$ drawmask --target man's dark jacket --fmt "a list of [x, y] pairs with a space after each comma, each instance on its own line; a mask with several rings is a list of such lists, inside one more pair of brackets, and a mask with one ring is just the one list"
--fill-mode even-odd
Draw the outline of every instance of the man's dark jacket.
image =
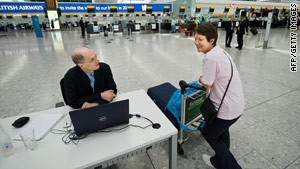
[[244, 35], [245, 33], [246, 21], [244, 20], [246, 19], [242, 20], [242, 23], [241, 21], [238, 27], [237, 34], [240, 35]]
[[[234, 32], [235, 22], [233, 21], [233, 25], [232, 25], [232, 22], [230, 21], [226, 23], [225, 27], [226, 33], [230, 34], [230, 33], [233, 33]], [[232, 26], [233, 26], [233, 27]]]
[[74, 108], [81, 108], [84, 102], [103, 104], [107, 103], [109, 102], [102, 99], [100, 93], [104, 91], [112, 89], [116, 95], [117, 92], [116, 85], [110, 68], [108, 64], [103, 63], [99, 63], [100, 67], [99, 69], [94, 71], [94, 76], [95, 80], [94, 87], [95, 92], [93, 94], [93, 90], [90, 84], [90, 80], [89, 78], [82, 69], [78, 66], [76, 66], [72, 68], [65, 74], [64, 79], [64, 85], [66, 97], [68, 105]]

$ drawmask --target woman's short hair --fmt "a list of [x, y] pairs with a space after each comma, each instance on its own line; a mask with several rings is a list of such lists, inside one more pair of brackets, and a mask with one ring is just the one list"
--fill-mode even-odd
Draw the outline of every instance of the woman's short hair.
[[214, 47], [215, 46], [217, 41], [218, 35], [216, 27], [213, 24], [209, 23], [204, 23], [206, 24], [201, 24], [196, 27], [195, 30], [195, 34], [197, 34], [202, 35], [206, 37], [207, 41], [210, 41], [211, 39], [215, 39], [213, 43]]

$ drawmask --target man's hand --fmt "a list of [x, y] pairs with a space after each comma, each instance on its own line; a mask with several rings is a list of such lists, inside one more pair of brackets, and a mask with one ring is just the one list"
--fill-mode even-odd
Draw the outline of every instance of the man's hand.
[[116, 96], [113, 92], [113, 90], [107, 90], [105, 91], [101, 93], [100, 92], [101, 98], [101, 99], [105, 100], [111, 102], [109, 101], [113, 101], [111, 100]]
[[92, 103], [84, 102], [83, 106], [82, 104], [82, 109], [96, 106], [100, 105], [97, 103]]

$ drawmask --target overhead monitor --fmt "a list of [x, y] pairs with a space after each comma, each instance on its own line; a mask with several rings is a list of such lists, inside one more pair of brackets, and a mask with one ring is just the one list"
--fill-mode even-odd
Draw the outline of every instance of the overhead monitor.
[[6, 15], [7, 19], [12, 19], [13, 17], [13, 15], [9, 14]]
[[236, 8], [236, 13], [239, 13], [241, 9], [241, 7], [240, 6]]
[[112, 17], [115, 15], [111, 13], [109, 16]]
[[224, 12], [222, 13], [228, 13], [230, 8], [229, 6], [225, 6]]
[[151, 16], [155, 16], [155, 13], [152, 13]]
[[103, 13], [103, 17], [107, 17], [107, 14], [105, 13]]
[[136, 16], [139, 16], [139, 13], [136, 13]]
[[157, 13], [157, 16], [161, 16], [161, 13]]
[[167, 16], [170, 16], [170, 11], [168, 14], [167, 12]]
[[134, 6], [128, 6], [127, 9], [127, 13], [134, 13]]
[[265, 7], [262, 6], [261, 8], [261, 12], [262, 14], [265, 10]]
[[110, 6], [110, 13], [117, 13], [117, 6]]
[[213, 13], [215, 8], [216, 7], [212, 6], [209, 8], [209, 13]]
[[123, 16], [123, 13], [120, 13], [119, 16]]
[[127, 13], [126, 16], [127, 17], [130, 15]]
[[87, 13], [95, 13], [95, 6], [87, 6]]
[[253, 5], [250, 10], [250, 12], [254, 12], [255, 11], [255, 7]]
[[78, 14], [75, 14], [72, 16], [77, 17], [78, 17]]
[[70, 14], [66, 14], [66, 17], [69, 18], [70, 18]]
[[274, 9], [274, 13], [279, 13], [279, 7], [277, 5]]
[[145, 16], [145, 13], [142, 13], [142, 16]]
[[146, 10], [147, 15], [148, 14], [152, 14], [152, 7], [147, 7]]
[[170, 11], [170, 7], [168, 6], [164, 6], [163, 11], [165, 13], [166, 13]]
[[22, 14], [22, 18], [24, 18], [24, 19], [29, 17], [26, 15], [28, 14]]
[[201, 6], [196, 6], [195, 12], [198, 13], [200, 13], [202, 8]]
[[179, 8], [179, 12], [182, 13], [186, 12], [185, 11], [185, 6], [180, 6]]
[[287, 7], [283, 7], [282, 12], [283, 13], [286, 11]]

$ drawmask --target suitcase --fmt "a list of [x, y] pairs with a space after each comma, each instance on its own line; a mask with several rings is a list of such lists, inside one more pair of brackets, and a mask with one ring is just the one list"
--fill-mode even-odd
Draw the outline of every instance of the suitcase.
[[166, 107], [172, 95], [177, 89], [176, 87], [175, 87], [171, 84], [167, 82], [160, 85], [152, 87], [147, 90], [147, 93], [149, 96], [159, 108], [165, 115], [170, 121], [177, 129], [180, 129], [180, 127], [175, 117], [174, 116]]
[[257, 35], [258, 32], [257, 31], [255, 28], [251, 28], [250, 31], [253, 35]]

